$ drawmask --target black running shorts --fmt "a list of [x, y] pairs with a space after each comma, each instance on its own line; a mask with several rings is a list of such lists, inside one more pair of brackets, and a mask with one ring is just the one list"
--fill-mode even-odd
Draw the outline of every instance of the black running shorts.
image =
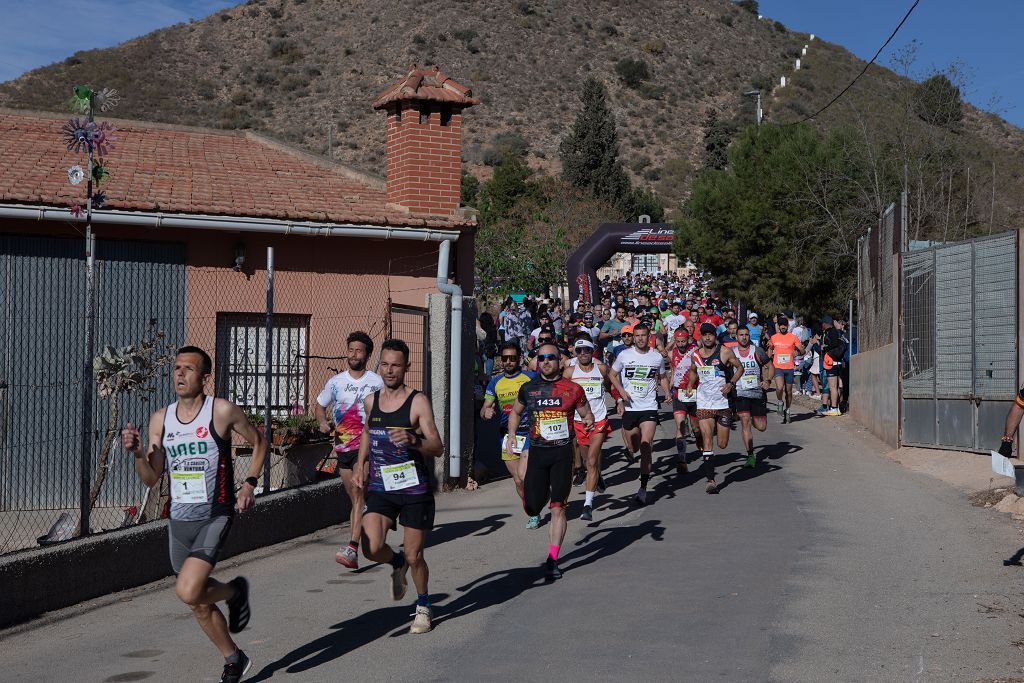
[[736, 396], [734, 400], [734, 408], [737, 413], [747, 413], [754, 417], [763, 417], [767, 416], [767, 412], [766, 395], [759, 398], [751, 398], [740, 396]]
[[531, 447], [524, 479], [524, 492], [523, 496], [524, 508], [529, 516], [538, 516], [546, 504], [550, 503], [550, 507], [563, 507], [567, 505], [571, 490], [573, 470], [573, 452], [571, 443], [563, 446], [547, 447], [535, 445]]
[[658, 414], [657, 410], [636, 411], [632, 411], [626, 410], [621, 418], [622, 424], [622, 428], [629, 430], [638, 428], [642, 422], [651, 421], [658, 424]]
[[435, 506], [434, 497], [432, 493], [410, 495], [406, 494], [389, 493], [381, 491], [368, 491], [366, 497], [364, 514], [375, 513], [382, 515], [393, 521], [397, 519], [403, 527], [421, 530], [431, 530], [434, 524]]

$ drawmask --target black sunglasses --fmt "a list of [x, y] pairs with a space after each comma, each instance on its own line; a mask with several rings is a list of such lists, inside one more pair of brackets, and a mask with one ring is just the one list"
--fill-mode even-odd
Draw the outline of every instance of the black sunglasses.
[[513, 355], [509, 355], [507, 356], [501, 356], [501, 360], [504, 361], [518, 361], [520, 357]]
[[581, 355], [585, 353], [593, 353], [593, 349], [592, 349], [588, 347], [582, 347], [579, 349], [575, 349], [574, 352], [577, 355]]
[[540, 338], [538, 339], [538, 343], [544, 344], [545, 343], [553, 343], [553, 339], [549, 337], [550, 338]]
[[537, 357], [538, 361], [553, 361], [559, 359], [559, 354], [539, 354]]

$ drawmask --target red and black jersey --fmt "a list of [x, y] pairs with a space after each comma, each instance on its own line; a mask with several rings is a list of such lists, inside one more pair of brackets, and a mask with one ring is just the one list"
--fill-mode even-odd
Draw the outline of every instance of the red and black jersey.
[[523, 404], [530, 417], [530, 446], [553, 447], [567, 445], [572, 437], [575, 411], [587, 403], [586, 396], [580, 385], [563, 377], [550, 381], [538, 377], [520, 386], [518, 401]]

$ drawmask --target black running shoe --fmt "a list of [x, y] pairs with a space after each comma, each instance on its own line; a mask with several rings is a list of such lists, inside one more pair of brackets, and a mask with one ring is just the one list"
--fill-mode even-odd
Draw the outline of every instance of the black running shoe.
[[229, 610], [229, 631], [232, 633], [238, 633], [246, 627], [250, 619], [251, 614], [249, 600], [249, 584], [246, 578], [239, 576], [228, 583], [237, 589], [236, 595], [227, 601], [227, 605]]
[[592, 521], [593, 517], [592, 516], [593, 507], [589, 505], [585, 505], [579, 519], [583, 521]]
[[220, 681], [220, 683], [238, 683], [244, 679], [246, 674], [252, 666], [252, 662], [248, 656], [239, 649], [239, 662], [232, 664], [225, 664]]
[[562, 578], [562, 573], [556, 561], [549, 557], [545, 563], [545, 576], [549, 579], [554, 580]]
[[688, 468], [685, 459], [678, 460], [675, 467], [677, 474], [684, 474], [688, 473]]
[[599, 476], [598, 481], [596, 487], [596, 491], [599, 493], [604, 493], [606, 489], [606, 485], [604, 479], [603, 481], [603, 476]]
[[582, 486], [585, 481], [586, 477], [586, 470], [582, 469], [577, 470], [574, 476], [573, 485], [576, 487]]

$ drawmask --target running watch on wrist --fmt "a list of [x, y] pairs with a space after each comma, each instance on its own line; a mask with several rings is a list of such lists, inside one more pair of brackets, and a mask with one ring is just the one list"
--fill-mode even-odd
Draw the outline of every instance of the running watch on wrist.
[[255, 477], [250, 476], [250, 477], [245, 478], [244, 483], [248, 484], [254, 488], [258, 485], [258, 479]]

